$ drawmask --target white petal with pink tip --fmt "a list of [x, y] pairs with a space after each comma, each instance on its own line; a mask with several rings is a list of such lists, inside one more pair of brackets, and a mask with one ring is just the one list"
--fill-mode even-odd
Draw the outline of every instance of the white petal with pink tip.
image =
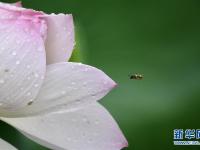
[[16, 128], [20, 131], [25, 135], [35, 141], [52, 149], [61, 150], [119, 150], [122, 148], [127, 146], [127, 142], [123, 135], [118, 126], [109, 113], [98, 103], [94, 102], [94, 103], [87, 106], [81, 109], [71, 112], [63, 110], [58, 112], [51, 113], [44, 115], [32, 117], [22, 118], [3, 118], [3, 120]]
[[[45, 53], [44, 42], [38, 30], [37, 32], [38, 26], [27, 20], [5, 20], [0, 20], [0, 58], [1, 56], [0, 63], [0, 115], [3, 115], [4, 113], [8, 114], [23, 107], [27, 105], [27, 104], [31, 99], [35, 99], [38, 93], [43, 80], [41, 77], [44, 77], [46, 68]], [[37, 88], [33, 86], [37, 84]]]
[[46, 19], [48, 27], [47, 39], [46, 43], [47, 63], [48, 64], [50, 64], [58, 62], [63, 62], [68, 61], [72, 53], [72, 52], [74, 45], [74, 27], [72, 15], [58, 14], [59, 15], [52, 14], [50, 15], [44, 15], [43, 18]]
[[0, 150], [17, 150], [17, 149], [2, 139], [0, 137]]
[[44, 82], [38, 95], [36, 99], [30, 105], [25, 108], [20, 110], [20, 112], [15, 112], [14, 115], [18, 115], [23, 116], [21, 115], [39, 114], [47, 112], [50, 112], [62, 109], [62, 107], [68, 108], [67, 111], [72, 111], [73, 109], [77, 109], [84, 106], [83, 104], [87, 105], [89, 103], [100, 99], [106, 95], [112, 88], [116, 86], [116, 83], [105, 74], [105, 73], [98, 69], [90, 66], [78, 63], [74, 63], [66, 62], [64, 63], [60, 63], [54, 64], [47, 66], [47, 71]]

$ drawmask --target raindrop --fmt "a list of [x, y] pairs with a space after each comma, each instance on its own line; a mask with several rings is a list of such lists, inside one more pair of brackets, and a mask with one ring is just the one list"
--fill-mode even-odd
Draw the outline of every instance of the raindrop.
[[90, 68], [85, 68], [84, 70], [86, 73], [89, 69]]
[[36, 84], [33, 86], [37, 88], [37, 87], [40, 85]]
[[1, 50], [5, 50], [5, 47], [1, 47]]
[[20, 61], [16, 61], [16, 65], [19, 65], [20, 63]]
[[98, 125], [99, 123], [98, 119], [97, 121], [96, 119], [95, 124]]
[[25, 32], [29, 32], [29, 29], [27, 28], [24, 29]]
[[30, 69], [30, 65], [25, 66], [28, 68], [26, 69]]
[[103, 82], [104, 85], [107, 85], [108, 82], [105, 80]]
[[66, 94], [66, 91], [61, 91], [61, 94], [64, 95]]
[[67, 137], [67, 141], [71, 141], [71, 138], [69, 137]]
[[94, 141], [91, 139], [92, 138], [88, 139], [88, 143], [92, 143]]
[[18, 40], [15, 42], [18, 44], [20, 44], [20, 41]]
[[42, 52], [43, 50], [44, 49], [40, 48], [39, 47], [38, 52]]
[[73, 122], [77, 122], [77, 120], [73, 118], [72, 121]]
[[83, 86], [86, 86], [87, 84], [87, 82], [83, 82]]
[[74, 68], [73, 64], [71, 67], [72, 71]]
[[81, 120], [84, 120], [82, 121], [88, 124], [90, 124], [90, 121], [85, 117]]
[[27, 96], [30, 96], [32, 94], [29, 92], [28, 91]]
[[42, 81], [44, 78], [44, 76], [41, 76]]
[[86, 137], [86, 133], [82, 133], [82, 136], [85, 137]]
[[70, 36], [72, 33], [71, 32], [67, 32], [67, 36]]
[[83, 122], [87, 122], [87, 118], [84, 117], [83, 120]]
[[36, 72], [34, 75], [37, 79], [39, 76]]
[[2, 79], [0, 79], [0, 84], [4, 84], [6, 82]]
[[16, 56], [16, 52], [14, 50], [12, 53], [13, 56]]

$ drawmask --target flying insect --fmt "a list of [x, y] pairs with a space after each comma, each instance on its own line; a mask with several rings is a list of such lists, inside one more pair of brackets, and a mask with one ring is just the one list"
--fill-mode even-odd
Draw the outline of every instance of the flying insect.
[[142, 80], [144, 77], [144, 75], [136, 73], [136, 74], [129, 75], [129, 78], [133, 80]]

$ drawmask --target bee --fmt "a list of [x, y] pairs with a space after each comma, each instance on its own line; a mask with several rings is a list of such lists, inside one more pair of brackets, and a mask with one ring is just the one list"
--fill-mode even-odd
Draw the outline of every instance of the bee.
[[130, 80], [131, 79], [136, 80], [141, 80], [145, 77], [141, 74], [135, 73], [137, 74], [129, 75]]

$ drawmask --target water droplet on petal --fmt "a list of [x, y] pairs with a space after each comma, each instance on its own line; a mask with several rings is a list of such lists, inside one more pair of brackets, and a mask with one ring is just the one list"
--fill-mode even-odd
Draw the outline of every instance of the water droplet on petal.
[[96, 119], [95, 124], [98, 125], [99, 123], [98, 119], [97, 121]]
[[86, 86], [87, 84], [87, 82], [83, 82], [83, 86]]
[[30, 96], [32, 94], [29, 92], [28, 91], [27, 96]]
[[35, 83], [34, 87], [38, 87], [40, 85], [36, 84]]
[[105, 80], [103, 82], [104, 85], [107, 85], [108, 82]]
[[36, 72], [34, 75], [37, 79], [39, 76]]
[[30, 65], [25, 66], [28, 68], [26, 69], [30, 69]]
[[0, 84], [4, 84], [6, 82], [2, 79], [0, 79]]
[[75, 85], [76, 83], [75, 82], [71, 82], [71, 85]]
[[16, 65], [19, 65], [20, 63], [20, 61], [16, 61]]
[[71, 138], [69, 137], [67, 137], [67, 141], [71, 141]]
[[15, 56], [16, 54], [15, 50], [14, 52], [13, 50], [12, 55]]
[[61, 91], [61, 94], [64, 95], [66, 94], [66, 91]]

